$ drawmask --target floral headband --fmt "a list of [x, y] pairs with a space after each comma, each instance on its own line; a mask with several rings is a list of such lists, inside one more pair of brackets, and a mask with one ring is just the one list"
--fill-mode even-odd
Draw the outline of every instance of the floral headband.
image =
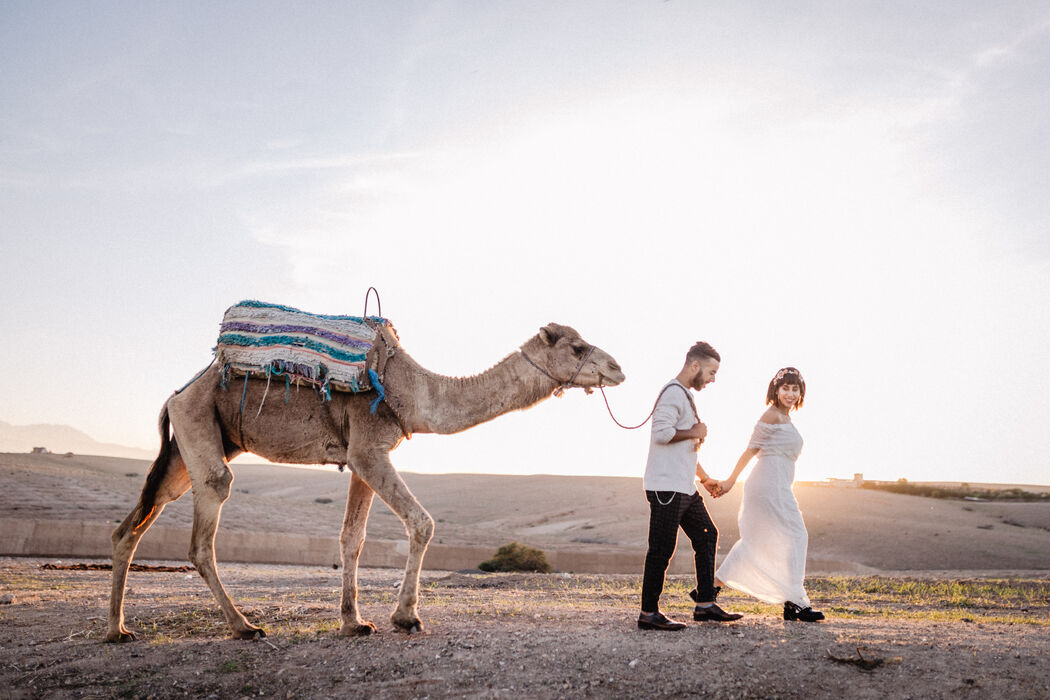
[[787, 367], [779, 370], [775, 376], [773, 382], [779, 382], [789, 375], [793, 375], [797, 376], [800, 383], [804, 381], [800, 372], [795, 368], [791, 367]]

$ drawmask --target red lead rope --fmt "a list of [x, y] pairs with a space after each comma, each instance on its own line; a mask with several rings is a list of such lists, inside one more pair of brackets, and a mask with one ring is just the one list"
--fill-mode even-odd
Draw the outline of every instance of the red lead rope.
[[[603, 386], [599, 385], [599, 389], [601, 392], [610, 416], [614, 422], [620, 427], [624, 429], [631, 430], [637, 429], [642, 427], [651, 419], [656, 407], [655, 404], [652, 410], [643, 422], [635, 426], [628, 426], [624, 425], [617, 420], [613, 414]], [[657, 403], [659, 398], [658, 396]]]
[[685, 392], [698, 423], [700, 422], [693, 399], [686, 388], [673, 383], [667, 385], [662, 389], [655, 402], [652, 410], [643, 422], [635, 426], [626, 426], [619, 422], [613, 414], [603, 386], [599, 385], [598, 387], [601, 392], [610, 416], [614, 422], [623, 429], [632, 430], [640, 428], [646, 424], [652, 417], [663, 393], [673, 386], [680, 386]]

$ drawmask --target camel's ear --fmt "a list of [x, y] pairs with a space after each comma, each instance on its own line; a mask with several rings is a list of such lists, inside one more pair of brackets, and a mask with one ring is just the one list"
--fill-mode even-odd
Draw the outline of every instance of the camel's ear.
[[551, 323], [544, 327], [540, 328], [539, 333], [539, 337], [546, 345], [551, 346], [555, 345], [560, 336], [557, 330], [556, 324]]

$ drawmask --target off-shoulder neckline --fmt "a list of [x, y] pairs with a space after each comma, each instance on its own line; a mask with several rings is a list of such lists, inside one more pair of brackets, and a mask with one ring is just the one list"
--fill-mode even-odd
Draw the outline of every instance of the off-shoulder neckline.
[[789, 425], [793, 425], [793, 421], [789, 421], [781, 423], [769, 423], [761, 420], [757, 422], [762, 425], [773, 426]]

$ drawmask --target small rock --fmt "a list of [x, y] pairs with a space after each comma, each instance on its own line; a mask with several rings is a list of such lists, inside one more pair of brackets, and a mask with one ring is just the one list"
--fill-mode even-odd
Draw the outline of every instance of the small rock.
[[640, 663], [640, 659], [636, 658], [629, 662], [628, 666], [633, 669], [634, 668]]
[[14, 596], [11, 594], [5, 594], [2, 596], [0, 596], [0, 605], [9, 605], [15, 602]]

